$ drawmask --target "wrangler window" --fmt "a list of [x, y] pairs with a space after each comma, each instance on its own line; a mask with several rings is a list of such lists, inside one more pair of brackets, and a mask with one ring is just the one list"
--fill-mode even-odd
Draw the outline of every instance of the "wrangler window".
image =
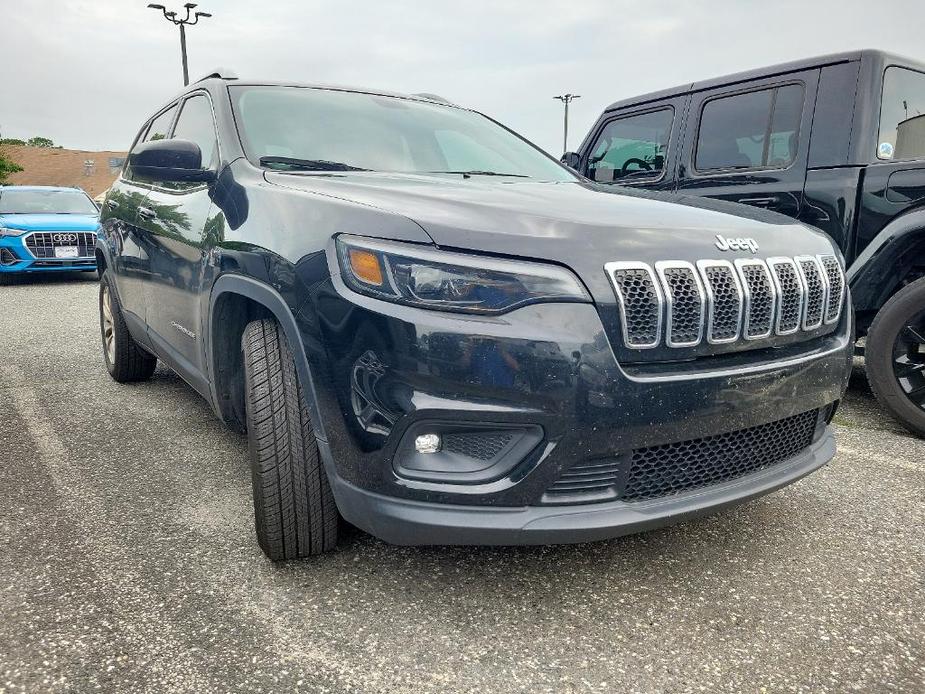
[[803, 87], [799, 85], [788, 85], [775, 88], [750, 92], [709, 100], [703, 108], [697, 143], [695, 166], [698, 171], [729, 169], [784, 168], [792, 164], [796, 156], [804, 96]]
[[904, 68], [890, 67], [885, 70], [881, 107], [879, 144], [877, 154], [880, 159], [916, 159], [925, 157], [925, 74]]
[[589, 177], [598, 182], [607, 183], [644, 179], [648, 180], [660, 178], [663, 170], [673, 119], [673, 109], [665, 108], [659, 110], [613, 120], [605, 126], [588, 162]]

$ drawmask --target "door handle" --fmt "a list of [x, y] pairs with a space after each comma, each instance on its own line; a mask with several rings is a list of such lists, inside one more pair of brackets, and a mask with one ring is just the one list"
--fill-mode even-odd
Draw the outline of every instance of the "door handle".
[[779, 202], [779, 196], [765, 196], [763, 197], [756, 197], [740, 198], [737, 202], [744, 204], [761, 207], [768, 207]]
[[157, 216], [155, 211], [147, 207], [139, 206], [138, 211], [139, 216], [149, 220], [154, 220]]
[[106, 201], [106, 206], [111, 209], [115, 209], [119, 207], [119, 203], [114, 199], [110, 198], [110, 199]]

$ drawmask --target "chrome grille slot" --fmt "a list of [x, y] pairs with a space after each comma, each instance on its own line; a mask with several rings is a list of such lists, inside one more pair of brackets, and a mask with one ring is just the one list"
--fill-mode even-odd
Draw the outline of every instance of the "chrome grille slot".
[[827, 325], [835, 322], [840, 318], [844, 296], [844, 281], [841, 266], [837, 259], [834, 255], [822, 255], [817, 257], [824, 270], [828, 286], [828, 293], [824, 321]]
[[794, 260], [790, 258], [769, 258], [768, 262], [777, 295], [777, 302], [776, 309], [777, 319], [775, 331], [778, 335], [785, 335], [794, 333], [799, 329], [805, 292]]
[[623, 336], [625, 345], [636, 348], [649, 348], [657, 346], [661, 338], [662, 306], [663, 301], [661, 290], [650, 267], [642, 263], [629, 263], [615, 262], [605, 265], [605, 270], [610, 274], [618, 299], [623, 327]]
[[703, 280], [707, 298], [707, 340], [712, 344], [734, 342], [739, 336], [743, 304], [743, 291], [733, 265], [728, 261], [701, 260], [697, 264]]
[[769, 337], [772, 331], [776, 296], [770, 273], [765, 262], [757, 259], [741, 259], [734, 262], [739, 271], [745, 293], [745, 317], [743, 333], [746, 340], [751, 340]]
[[811, 256], [799, 256], [795, 258], [806, 292], [806, 302], [804, 308], [802, 326], [804, 330], [813, 330], [822, 324], [826, 301], [827, 287], [825, 277], [817, 259]]
[[666, 342], [669, 347], [683, 347], [694, 346], [700, 343], [703, 333], [705, 302], [704, 292], [701, 282], [693, 265], [679, 261], [656, 262], [656, 271], [664, 285], [667, 307], [666, 330]]

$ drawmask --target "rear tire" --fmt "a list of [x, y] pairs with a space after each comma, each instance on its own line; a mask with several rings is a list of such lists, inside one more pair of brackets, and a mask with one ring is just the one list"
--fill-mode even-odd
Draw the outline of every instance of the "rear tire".
[[141, 348], [131, 336], [125, 323], [120, 304], [114, 290], [114, 284], [110, 271], [105, 271], [101, 277], [99, 299], [100, 325], [103, 353], [105, 365], [112, 378], [119, 383], [136, 382], [146, 380], [152, 376], [157, 364], [157, 359]]
[[[902, 335], [913, 321], [917, 325], [925, 310], [925, 277], [908, 285], [898, 292], [881, 308], [871, 325], [867, 337], [865, 349], [865, 358], [868, 381], [879, 402], [902, 424], [912, 432], [925, 437], [925, 393], [915, 386], [912, 396], [904, 389], [899, 379], [900, 373], [907, 372], [904, 378], [912, 382], [911, 388], [922, 381], [925, 370], [925, 354], [921, 345], [913, 350], [913, 360], [903, 353]], [[925, 332], [919, 326], [915, 332]], [[915, 402], [912, 397], [918, 398], [920, 402]]]
[[245, 381], [245, 408], [252, 473], [256, 532], [259, 545], [270, 559], [279, 561], [314, 555], [332, 550], [336, 547], [339, 516], [321, 458], [291, 351], [279, 326], [274, 320], [262, 319], [248, 324], [242, 337], [242, 345]]

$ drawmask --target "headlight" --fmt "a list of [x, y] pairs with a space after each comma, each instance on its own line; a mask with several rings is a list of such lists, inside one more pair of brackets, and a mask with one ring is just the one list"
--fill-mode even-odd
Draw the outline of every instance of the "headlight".
[[0, 225], [0, 237], [5, 236], [19, 236], [26, 232], [22, 230], [12, 229]]
[[336, 246], [342, 277], [349, 287], [360, 293], [393, 302], [446, 311], [491, 314], [502, 313], [527, 304], [542, 302], [591, 302], [590, 297], [576, 277], [566, 269], [552, 265], [508, 260], [443, 251], [421, 246], [342, 235], [337, 238]]

